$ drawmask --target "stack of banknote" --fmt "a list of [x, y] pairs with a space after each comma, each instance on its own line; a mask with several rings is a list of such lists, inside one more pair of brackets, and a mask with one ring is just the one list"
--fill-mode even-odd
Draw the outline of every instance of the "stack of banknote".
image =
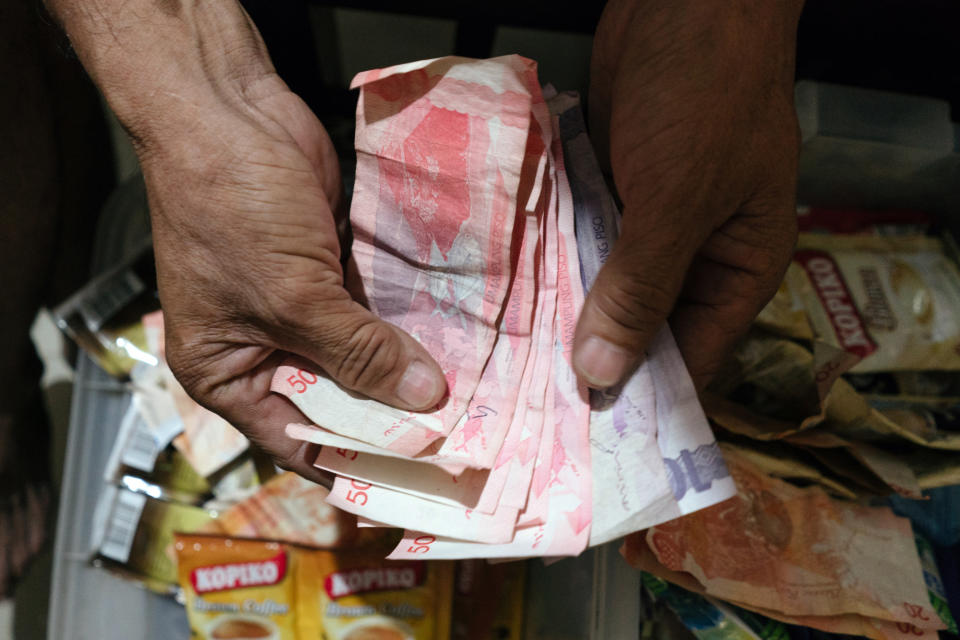
[[277, 369], [272, 389], [287, 396], [314, 424], [288, 425], [288, 436], [323, 445], [315, 465], [336, 475], [328, 501], [359, 516], [362, 525], [398, 527], [407, 531], [391, 557], [435, 558], [565, 556], [730, 499], [736, 490], [669, 329], [663, 329], [650, 346], [644, 363], [621, 388], [600, 394], [579, 384], [571, 366], [574, 329], [585, 295], [618, 237], [618, 213], [591, 149], [576, 96], [541, 88], [534, 62], [515, 55], [486, 60], [447, 57], [360, 73], [352, 83], [361, 90], [357, 112], [357, 175], [352, 204], [353, 254], [371, 311], [412, 335], [431, 353], [446, 374], [449, 394], [435, 410], [419, 413], [394, 409], [343, 389], [318, 369], [292, 359]]

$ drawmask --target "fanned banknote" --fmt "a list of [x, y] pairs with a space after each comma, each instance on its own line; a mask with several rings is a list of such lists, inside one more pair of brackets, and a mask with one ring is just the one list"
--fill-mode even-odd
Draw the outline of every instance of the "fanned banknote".
[[540, 89], [534, 63], [516, 55], [484, 60], [441, 58], [362, 73], [352, 83], [361, 90], [357, 116], [358, 173], [351, 213], [355, 236], [353, 250], [371, 310], [416, 337], [445, 370], [451, 397], [436, 410], [420, 413], [400, 411], [344, 391], [318, 370], [292, 360], [277, 370], [272, 387], [292, 400], [315, 425], [288, 425], [288, 436], [324, 445], [315, 464], [337, 475], [327, 502], [357, 515], [362, 526], [392, 526], [408, 530], [390, 558], [551, 557], [577, 555], [587, 547], [688, 514], [731, 497], [736, 491], [668, 328], [656, 337], [645, 362], [620, 390], [592, 394], [577, 380], [571, 365], [574, 332], [585, 295], [618, 238], [619, 215], [590, 146], [576, 95]]

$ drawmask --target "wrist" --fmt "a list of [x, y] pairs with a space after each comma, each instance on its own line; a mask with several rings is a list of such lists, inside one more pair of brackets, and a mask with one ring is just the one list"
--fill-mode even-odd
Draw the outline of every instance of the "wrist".
[[189, 137], [199, 127], [222, 118], [225, 111], [250, 112], [248, 91], [275, 74], [263, 43], [248, 17], [236, 0], [212, 0], [165, 3], [148, 0], [47, 0], [50, 9], [61, 21], [79, 57], [120, 121], [130, 134], [141, 153], [170, 137], [173, 132], [178, 136]]
[[597, 28], [597, 43], [607, 59], [614, 59], [627, 52], [627, 44], [633, 41], [635, 46], [643, 46], [643, 42], [636, 42], [639, 33], [656, 49], [667, 43], [709, 41], [718, 44], [724, 40], [746, 38], [769, 45], [782, 44], [784, 48], [795, 48], [796, 31], [805, 0], [732, 0], [609, 0]]
[[603, 69], [615, 90], [618, 80], [635, 81], [636, 70], [642, 68], [646, 78], [671, 77], [687, 90], [714, 92], [774, 90], [792, 99], [796, 49], [796, 34], [804, 0], [787, 0], [775, 2], [764, 0], [610, 0], [597, 28], [593, 56], [593, 70]]

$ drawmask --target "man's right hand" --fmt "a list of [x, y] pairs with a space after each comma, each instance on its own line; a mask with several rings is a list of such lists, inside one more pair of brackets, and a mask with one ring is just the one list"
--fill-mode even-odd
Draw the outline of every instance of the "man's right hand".
[[[343, 386], [400, 408], [426, 409], [438, 403], [445, 391], [443, 372], [417, 341], [356, 303], [344, 288], [334, 213], [341, 199], [337, 160], [329, 137], [309, 108], [276, 76], [253, 24], [234, 0], [221, 0], [200, 6], [180, 5], [172, 16], [150, 1], [141, 8], [152, 19], [126, 23], [130, 3], [100, 2], [97, 18], [109, 24], [89, 25], [91, 12], [60, 11], [79, 54], [135, 141], [147, 185], [162, 306], [165, 312], [167, 358], [174, 373], [194, 400], [225, 417], [282, 466], [319, 480], [308, 445], [288, 438], [283, 429], [288, 422], [308, 422], [287, 399], [270, 391], [270, 381], [279, 362], [291, 353], [313, 361]], [[159, 24], [162, 38], [148, 31]], [[137, 65], [131, 58], [144, 55], [149, 54]]]

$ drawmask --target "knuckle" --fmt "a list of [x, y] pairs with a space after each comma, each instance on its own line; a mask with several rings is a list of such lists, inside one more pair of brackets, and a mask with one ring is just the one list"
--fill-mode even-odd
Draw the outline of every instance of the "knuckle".
[[300, 447], [296, 447], [287, 451], [271, 456], [276, 465], [285, 471], [296, 471], [301, 467], [303, 455]]
[[768, 241], [760, 246], [757, 272], [763, 289], [772, 296], [779, 286], [790, 263], [798, 234], [798, 226], [795, 213], [791, 211], [777, 217], [768, 235]]
[[625, 331], [634, 334], [647, 334], [659, 327], [673, 305], [673, 296], [667, 286], [649, 278], [633, 273], [622, 273], [608, 279], [603, 285], [595, 290], [592, 302], [601, 314]]
[[220, 345], [197, 338], [185, 338], [177, 332], [168, 332], [165, 353], [168, 366], [176, 379], [190, 397], [200, 405], [218, 413], [222, 412], [216, 401], [217, 389], [215, 365], [222, 355]]
[[271, 325], [280, 328], [297, 335], [306, 335], [315, 331], [318, 311], [324, 316], [334, 318], [349, 311], [351, 301], [348, 295], [338, 283], [316, 282], [302, 282], [294, 278], [281, 281], [271, 282], [272, 288], [265, 296], [268, 301], [268, 311], [262, 314], [272, 320]]
[[304, 303], [302, 297], [282, 289], [273, 293], [269, 305], [270, 315], [276, 326], [285, 328], [296, 333], [302, 333], [307, 327], [312, 315], [308, 305]]
[[377, 387], [390, 377], [401, 357], [401, 346], [392, 329], [386, 323], [371, 320], [355, 328], [352, 333], [341, 346], [336, 370], [333, 374], [341, 384], [353, 389], [361, 389]]
[[175, 378], [192, 397], [201, 385], [203, 379], [197, 359], [193, 356], [194, 350], [178, 339], [171, 339], [166, 346], [166, 357], [168, 365]]
[[173, 354], [177, 352], [168, 353], [168, 363], [173, 374], [176, 379], [190, 398], [207, 409], [216, 410], [211, 407], [211, 399], [214, 395], [212, 386], [206, 383], [207, 377], [203, 371], [203, 367], [193, 360], [187, 357], [182, 358]]

